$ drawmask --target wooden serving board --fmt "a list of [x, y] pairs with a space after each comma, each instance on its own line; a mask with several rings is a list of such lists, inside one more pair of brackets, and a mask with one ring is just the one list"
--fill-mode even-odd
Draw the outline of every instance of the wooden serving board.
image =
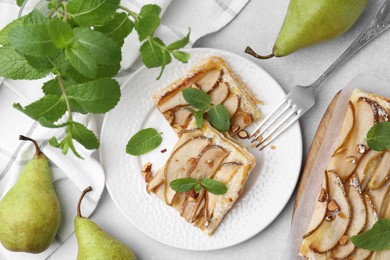
[[323, 117], [322, 118], [314, 137], [307, 156], [303, 170], [301, 175], [299, 184], [295, 200], [294, 207], [294, 212], [297, 207], [305, 189], [307, 181], [312, 171], [315, 162], [317, 158], [318, 153], [323, 141], [326, 132], [328, 127], [329, 122], [333, 114], [334, 109], [336, 105], [340, 92], [338, 92], [334, 97], [330, 103]]

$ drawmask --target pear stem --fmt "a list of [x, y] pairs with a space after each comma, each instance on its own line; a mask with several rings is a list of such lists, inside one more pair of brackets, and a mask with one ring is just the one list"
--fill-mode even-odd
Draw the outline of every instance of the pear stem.
[[265, 56], [257, 54], [252, 48], [248, 46], [247, 48], [246, 46], [245, 53], [246, 53], [255, 57], [259, 59], [269, 59], [275, 56], [274, 55], [273, 53], [272, 53], [268, 55], [263, 55]]
[[35, 140], [25, 136], [21, 135], [19, 136], [19, 140], [28, 141], [34, 142], [33, 143], [34, 145], [36, 150], [35, 155], [37, 155], [37, 156], [41, 154], [42, 154], [42, 153], [37, 142]]
[[77, 207], [77, 215], [78, 217], [82, 217], [81, 211], [80, 207], [81, 209], [81, 203], [84, 197], [88, 192], [92, 191], [92, 187], [90, 186], [86, 188], [82, 193], [79, 199]]

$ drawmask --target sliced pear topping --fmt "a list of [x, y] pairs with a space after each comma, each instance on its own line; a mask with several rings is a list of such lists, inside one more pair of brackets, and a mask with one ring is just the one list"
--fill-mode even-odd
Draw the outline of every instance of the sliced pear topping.
[[240, 100], [238, 96], [235, 94], [231, 92], [230, 92], [227, 97], [223, 103], [223, 105], [227, 110], [231, 118], [235, 113], [236, 113], [238, 109], [240, 104]]
[[377, 116], [372, 108], [371, 103], [366, 99], [359, 99], [355, 107], [355, 121], [354, 126], [351, 133], [349, 134], [346, 142], [347, 144], [345, 151], [337, 153], [332, 157], [328, 169], [331, 169], [335, 170], [343, 181], [346, 181], [356, 168], [357, 164], [364, 155], [357, 151], [356, 146], [360, 144], [365, 144], [365, 140], [367, 133], [377, 120]]
[[180, 128], [185, 129], [188, 125], [192, 116], [192, 112], [186, 107], [180, 107], [182, 108], [176, 109], [174, 111], [174, 119], [173, 124], [180, 127]]
[[221, 168], [218, 170], [213, 178], [215, 180], [223, 183], [226, 184], [229, 182], [236, 173], [238, 170], [242, 165], [242, 163], [236, 162], [229, 162], [227, 163], [223, 163]]
[[365, 203], [362, 195], [359, 191], [358, 188], [351, 184], [348, 191], [348, 199], [351, 203], [352, 215], [351, 221], [347, 230], [346, 234], [341, 237], [339, 241], [339, 245], [336, 246], [332, 251], [332, 255], [336, 258], [341, 259], [345, 258], [353, 252], [355, 248], [354, 244], [349, 240], [349, 238], [358, 234], [362, 231], [365, 226], [367, 216]]
[[165, 102], [159, 105], [159, 108], [162, 113], [164, 113], [177, 107], [180, 106], [188, 105], [183, 96], [182, 91], [179, 91], [170, 98]]
[[368, 188], [371, 189], [378, 189], [389, 179], [390, 171], [390, 152], [386, 151], [383, 155], [381, 160], [378, 166], [375, 170], [368, 184]]
[[203, 150], [198, 161], [193, 169], [189, 172], [187, 177], [195, 178], [196, 179], [211, 178], [219, 167], [222, 162], [229, 154], [225, 149], [220, 146], [216, 145], [212, 145]]
[[300, 251], [302, 255], [306, 255], [312, 250], [319, 253], [323, 253], [328, 251], [335, 247], [338, 243], [342, 235], [344, 235], [346, 231], [349, 224], [351, 215], [349, 203], [345, 193], [343, 185], [340, 179], [337, 175], [332, 172], [327, 172], [329, 195], [329, 199], [336, 201], [340, 209], [336, 212], [327, 212], [327, 216], [333, 216], [329, 221], [323, 221], [314, 232], [305, 238], [303, 240]]
[[339, 139], [339, 143], [338, 147], [335, 151], [334, 155], [339, 153], [345, 151], [348, 143], [349, 137], [351, 133], [354, 126], [355, 120], [355, 109], [353, 104], [350, 100], [349, 102], [346, 115], [343, 122]]
[[187, 173], [195, 167], [196, 163], [199, 158], [199, 154], [209, 145], [211, 141], [205, 138], [198, 137], [189, 140], [174, 150], [172, 154], [166, 163], [164, 168], [165, 190], [165, 202], [169, 205], [171, 205], [174, 196], [176, 192], [170, 188], [170, 184], [173, 180], [186, 177]]
[[146, 188], [147, 192], [153, 191], [156, 188], [162, 184], [163, 184], [164, 180], [164, 171], [161, 169], [159, 169], [156, 174], [152, 179], [151, 181], [147, 183]]
[[361, 165], [364, 166], [363, 173], [363, 178], [360, 183], [360, 185], [363, 192], [365, 190], [375, 171], [380, 163], [384, 152], [376, 152], [374, 156], [368, 161], [366, 165]]
[[383, 185], [382, 184], [381, 188], [374, 190], [367, 190], [367, 192], [369, 195], [372, 201], [375, 208], [377, 209], [381, 209], [384, 204], [386, 196], [388, 195], [388, 193], [390, 185], [390, 181], [388, 181]]
[[313, 213], [306, 232], [304, 236], [303, 235], [304, 238], [308, 236], [314, 232], [323, 221], [325, 217], [327, 210], [328, 203], [329, 199], [328, 194], [328, 187], [326, 174], [325, 172], [323, 181], [321, 186], [321, 190], [319, 195], [315, 203]]
[[196, 83], [201, 89], [202, 90], [207, 93], [214, 89], [222, 78], [222, 71], [218, 69], [213, 69], [205, 73], [204, 76]]
[[[247, 126], [253, 122], [253, 118], [251, 114], [238, 110], [235, 114], [231, 120], [231, 129], [229, 130], [229, 134], [234, 134], [238, 132], [239, 130], [243, 129]], [[233, 129], [233, 127], [236, 127], [236, 129]]]
[[228, 83], [224, 82], [220, 82], [209, 94], [211, 99], [211, 104], [220, 104], [225, 101], [229, 93], [229, 87]]
[[371, 150], [370, 149], [360, 161], [355, 171], [358, 179], [360, 184], [361, 183], [362, 183], [364, 179], [366, 174], [365, 171], [369, 168], [368, 165], [374, 160], [375, 160], [382, 155], [382, 152]]
[[[366, 224], [364, 228], [361, 232], [362, 233], [372, 228], [372, 227], [378, 219], [378, 216], [374, 206], [369, 195], [367, 193], [363, 193], [363, 196], [367, 212], [367, 219]], [[366, 259], [371, 255], [371, 251], [364, 249], [360, 248], [356, 248], [354, 252], [347, 259], [356, 260]]]

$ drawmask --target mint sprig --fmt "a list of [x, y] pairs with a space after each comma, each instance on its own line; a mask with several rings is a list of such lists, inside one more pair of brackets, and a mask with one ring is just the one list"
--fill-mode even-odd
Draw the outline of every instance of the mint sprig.
[[390, 219], [379, 219], [374, 225], [371, 229], [363, 233], [356, 236], [350, 237], [351, 241], [355, 246], [372, 251], [390, 250]]
[[[134, 30], [138, 34], [141, 44], [140, 52], [142, 59], [147, 67], [161, 67], [160, 77], [166, 65], [170, 63], [173, 57], [183, 62], [187, 62], [189, 55], [178, 50], [189, 44], [189, 34], [175, 42], [167, 45], [153, 35], [160, 24], [160, 17], [161, 8], [156, 5], [144, 5], [139, 14], [120, 5], [120, 0], [47, 0], [49, 12], [46, 16], [35, 10], [25, 16], [13, 21], [0, 31], [0, 76], [12, 79], [28, 80], [39, 79], [51, 74], [55, 77], [42, 85], [44, 96], [31, 104], [14, 104], [14, 107], [40, 123], [43, 127], [58, 128], [64, 128], [65, 134], [62, 139], [51, 138], [49, 143], [54, 146], [60, 148], [65, 155], [70, 150], [80, 157], [75, 148], [74, 140], [88, 149], [98, 149], [99, 141], [94, 133], [86, 127], [73, 119], [73, 114], [105, 113], [114, 108], [120, 99], [120, 88], [118, 82], [113, 78], [119, 71], [122, 58], [121, 48], [127, 36]], [[17, 5], [22, 5], [24, 0], [17, 0]]]
[[182, 92], [185, 100], [189, 105], [199, 110], [195, 111], [191, 110], [195, 117], [196, 123], [199, 128], [201, 128], [203, 124], [203, 118], [204, 114], [207, 114], [208, 121], [210, 122], [212, 126], [222, 132], [227, 132], [230, 128], [230, 116], [227, 110], [224, 106], [220, 104], [212, 105], [210, 96], [205, 92], [199, 89], [193, 88], [185, 88]]
[[176, 179], [170, 182], [170, 186], [174, 191], [179, 192], [184, 192], [192, 190], [195, 190], [196, 193], [199, 193], [202, 187], [208, 191], [209, 192], [216, 195], [222, 195], [226, 193], [227, 189], [226, 185], [218, 181], [208, 178], [204, 178], [200, 180], [198, 180], [194, 178], [179, 178], [181, 179]]
[[374, 125], [368, 132], [366, 140], [369, 147], [374, 150], [378, 151], [382, 151], [390, 149], [390, 122], [382, 122]]

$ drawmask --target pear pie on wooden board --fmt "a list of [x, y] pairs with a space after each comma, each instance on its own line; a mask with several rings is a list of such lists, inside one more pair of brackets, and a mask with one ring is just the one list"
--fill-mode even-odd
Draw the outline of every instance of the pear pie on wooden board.
[[[255, 157], [230, 138], [222, 134], [205, 121], [201, 129], [196, 126], [195, 120], [191, 120], [186, 129], [179, 134], [179, 140], [173, 149], [171, 154], [164, 166], [157, 171], [155, 175], [147, 185], [147, 191], [155, 193], [160, 198], [168, 205], [176, 209], [187, 222], [192, 223], [209, 235], [213, 233], [220, 223], [225, 215], [240, 196], [243, 190], [244, 185], [250, 172], [255, 167]], [[223, 195], [215, 195], [206, 191], [203, 187], [199, 194], [188, 192], [183, 192], [177, 193], [169, 187], [170, 182], [176, 179], [187, 177], [198, 179], [209, 178], [216, 180], [225, 184], [227, 188], [227, 192]]]
[[390, 151], [375, 151], [368, 148], [366, 141], [367, 133], [375, 123], [389, 121], [390, 105], [390, 100], [386, 98], [372, 94], [366, 93], [360, 90], [355, 90], [351, 95], [346, 113], [339, 137], [338, 143], [325, 171], [321, 188], [315, 204], [313, 213], [302, 242], [299, 254], [309, 259], [368, 259], [390, 259], [390, 250], [378, 252], [372, 252], [365, 249], [358, 248], [350, 241], [350, 237], [360, 234], [370, 229], [379, 218], [390, 218]]
[[186, 129], [193, 116], [189, 108], [188, 104], [184, 99], [182, 92], [183, 88], [196, 88], [202, 90], [210, 95], [212, 104], [223, 104], [231, 116], [231, 126], [229, 134], [233, 135], [263, 116], [256, 106], [258, 102], [252, 94], [247, 88], [234, 74], [222, 58], [213, 56], [199, 62], [188, 72], [186, 76], [172, 83], [158, 92], [153, 98], [156, 105], [175, 131], [178, 133], [183, 130]]

